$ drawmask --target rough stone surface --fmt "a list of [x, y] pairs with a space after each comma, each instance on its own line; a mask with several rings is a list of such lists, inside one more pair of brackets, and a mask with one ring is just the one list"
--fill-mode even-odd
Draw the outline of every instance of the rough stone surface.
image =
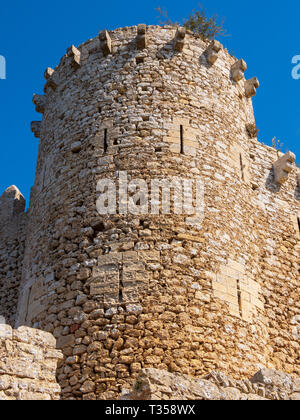
[[26, 327], [21, 327], [15, 331], [9, 325], [0, 325], [0, 400], [58, 400], [60, 397], [60, 387], [56, 381], [56, 374], [57, 362], [62, 359], [62, 355], [60, 351], [56, 350], [56, 341], [52, 335], [48, 333]]
[[2, 316], [4, 322], [14, 326], [19, 294], [22, 271], [24, 253], [25, 233], [26, 222], [27, 218], [25, 212], [25, 200], [17, 187], [13, 186], [7, 189], [0, 198], [0, 319]]
[[299, 400], [299, 393], [295, 392], [298, 388], [298, 380], [282, 373], [268, 369], [263, 369], [256, 374], [250, 381], [246, 379], [242, 380], [236, 380], [221, 373], [216, 371], [212, 372], [203, 379], [193, 378], [186, 375], [174, 374], [164, 371], [156, 369], [144, 369], [140, 372], [131, 392], [124, 390], [120, 399], [123, 400]]
[[[299, 177], [296, 166], [292, 163], [288, 178], [282, 186], [275, 182], [273, 165], [278, 159], [277, 151], [258, 142], [249, 125], [256, 128], [251, 97], [256, 91], [259, 82], [254, 78], [246, 83], [244, 75], [245, 63], [239, 62], [237, 82], [233, 80], [232, 69], [238, 60], [219, 45], [213, 45], [186, 31], [181, 51], [175, 50], [176, 28], [148, 26], [142, 50], [137, 49], [137, 26], [103, 33], [64, 55], [56, 69], [47, 73], [36, 177], [32, 190], [26, 225], [17, 236], [10, 235], [4, 223], [1, 232], [1, 286], [4, 291], [4, 315], [13, 319], [17, 316], [17, 325], [25, 325], [52, 332], [64, 354], [64, 360], [57, 371], [63, 399], [80, 399], [115, 398], [125, 385], [131, 385], [141, 368], [155, 368], [198, 378], [216, 369], [238, 380], [250, 378], [263, 366], [299, 376], [300, 301], [299, 297], [300, 203]], [[200, 178], [205, 186], [203, 222], [197, 227], [186, 214], [121, 214], [100, 216], [96, 209], [98, 181], [108, 177], [118, 182], [118, 174], [127, 171], [129, 181], [138, 178], [150, 185], [154, 177], [160, 180], [178, 177], [193, 181]], [[22, 234], [26, 237], [24, 255]], [[19, 293], [17, 315], [14, 310]], [[227, 394], [232, 396], [235, 391], [228, 389]]]

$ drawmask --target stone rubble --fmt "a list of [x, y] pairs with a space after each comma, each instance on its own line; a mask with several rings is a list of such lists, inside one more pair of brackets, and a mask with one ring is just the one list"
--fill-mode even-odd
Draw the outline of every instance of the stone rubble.
[[219, 372], [214, 371], [203, 378], [193, 378], [186, 375], [175, 374], [164, 371], [149, 368], [141, 371], [133, 387], [132, 391], [124, 390], [120, 399], [123, 400], [227, 400], [287, 400], [300, 401], [300, 378], [296, 379], [286, 374], [268, 369], [264, 368], [250, 379], [236, 380]]

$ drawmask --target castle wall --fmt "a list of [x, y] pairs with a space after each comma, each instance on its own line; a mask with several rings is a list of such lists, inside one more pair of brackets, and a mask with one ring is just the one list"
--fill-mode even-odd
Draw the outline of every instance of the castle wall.
[[264, 302], [264, 315], [267, 320], [269, 338], [268, 343], [271, 364], [276, 369], [299, 375], [300, 325], [300, 302], [299, 295], [300, 273], [299, 269], [300, 259], [300, 193], [299, 170], [295, 166], [286, 183], [282, 186], [274, 183], [274, 173], [272, 166], [282, 154], [274, 150], [254, 141], [251, 150], [251, 156], [253, 156], [252, 177], [255, 188], [252, 200], [256, 200], [259, 215], [257, 228], [262, 241], [259, 251], [260, 280]]
[[60, 388], [56, 381], [55, 377], [57, 364], [62, 357], [62, 353], [56, 350], [56, 341], [51, 334], [25, 327], [14, 330], [9, 325], [0, 325], [0, 400], [58, 400], [60, 395]]
[[25, 200], [17, 188], [13, 186], [7, 189], [0, 198], [0, 318], [8, 324], [14, 326], [19, 294], [19, 290], [21, 281], [23, 258], [24, 254], [25, 230], [26, 226]]
[[[209, 62], [209, 44], [190, 34], [186, 35], [183, 52], [174, 51], [175, 30], [171, 28], [147, 27], [147, 49], [138, 50], [136, 40], [137, 29], [133, 27], [111, 31], [112, 53], [108, 55], [110, 44], [107, 38], [91, 40], [76, 49], [70, 49], [55, 71], [47, 74], [46, 97], [37, 100], [43, 119], [38, 133], [41, 137], [36, 178], [31, 197], [21, 293], [18, 311], [18, 325], [26, 324], [54, 333], [66, 360], [58, 372], [63, 398], [114, 398], [125, 384], [130, 383], [141, 368], [156, 368], [197, 376], [219, 369], [237, 378], [252, 376], [261, 366], [278, 367], [289, 373], [299, 374], [298, 316], [299, 307], [299, 238], [296, 229], [296, 219], [300, 208], [295, 167], [280, 191], [275, 185], [272, 165], [277, 159], [276, 153], [250, 137], [247, 127], [255, 125], [251, 102], [244, 77], [235, 83], [231, 76], [235, 59], [221, 48], [214, 64]], [[96, 209], [98, 181], [107, 177], [118, 182], [120, 172], [125, 171], [130, 179], [143, 179], [149, 187], [152, 180], [178, 177], [195, 181], [199, 177], [204, 185], [204, 218], [201, 224], [193, 224], [187, 215], [119, 214], [100, 216]]]

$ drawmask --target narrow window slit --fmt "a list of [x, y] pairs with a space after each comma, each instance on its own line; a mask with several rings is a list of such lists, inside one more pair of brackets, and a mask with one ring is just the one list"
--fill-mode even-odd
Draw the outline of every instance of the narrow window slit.
[[184, 140], [183, 131], [183, 127], [184, 126], [180, 125], [180, 153], [183, 154], [184, 154]]
[[241, 172], [242, 180], [245, 181], [244, 172], [244, 167], [242, 155], [240, 152], [240, 162]]
[[240, 315], [242, 318], [242, 298], [240, 285], [240, 281], [238, 279], [237, 282], [237, 286], [238, 302]]
[[107, 128], [105, 128], [104, 131], [104, 153], [107, 153], [108, 148], [107, 135]]
[[300, 232], [300, 217], [297, 218], [298, 224], [299, 234]]
[[119, 303], [122, 303], [123, 301], [123, 291], [124, 287], [123, 282], [123, 267], [120, 268], [119, 286]]

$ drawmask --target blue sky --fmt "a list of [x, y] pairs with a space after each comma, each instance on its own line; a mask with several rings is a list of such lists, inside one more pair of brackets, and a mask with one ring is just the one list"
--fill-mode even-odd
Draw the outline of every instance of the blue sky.
[[[42, 93], [44, 84], [43, 73], [47, 67], [55, 67], [66, 50], [72, 43], [76, 46], [88, 39], [97, 35], [100, 29], [135, 25], [139, 23], [158, 24], [156, 6], [166, 7], [171, 18], [179, 21], [197, 7], [198, 1], [159, 0], [147, 1], [128, 0], [124, 1], [118, 0], [109, 2], [92, 0], [81, 1], [77, 0], [53, 0], [49, 3], [33, 0], [0, 2], [0, 55], [5, 57], [7, 68], [7, 80], [0, 80], [0, 111], [1, 141], [0, 194], [11, 184], [17, 185], [28, 201], [31, 187], [34, 181], [38, 142], [30, 131], [30, 122], [42, 118], [35, 111], [32, 101], [32, 93]], [[269, 145], [274, 135], [284, 143], [284, 150], [289, 149], [295, 152], [300, 160], [300, 80], [295, 80], [291, 77], [293, 56], [300, 55], [300, 42], [299, 23], [300, 1], [290, 0], [283, 2], [264, 0], [245, 0], [241, 2], [234, 0], [202, 0], [201, 3], [210, 14], [215, 13], [225, 18], [225, 27], [232, 36], [220, 40], [236, 57], [244, 59], [248, 63], [247, 78], [255, 76], [259, 78], [261, 85], [254, 100], [254, 106], [257, 125], [260, 129], [259, 140]]]

